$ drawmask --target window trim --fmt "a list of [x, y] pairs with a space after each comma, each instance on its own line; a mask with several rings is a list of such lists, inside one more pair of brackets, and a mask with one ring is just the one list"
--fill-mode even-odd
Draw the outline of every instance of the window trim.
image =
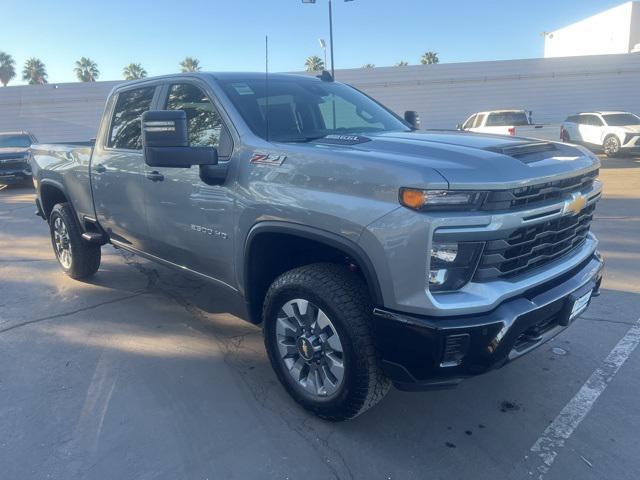
[[[143, 82], [121, 88], [115, 90], [110, 99], [111, 103], [108, 114], [108, 122], [102, 137], [102, 149], [111, 152], [134, 153], [143, 155], [143, 149], [133, 149], [114, 147], [110, 145], [113, 122], [115, 109], [119, 98], [121, 94], [133, 90], [137, 90], [145, 88], [154, 88], [154, 93], [151, 100], [150, 109], [151, 111], [157, 103], [158, 95], [162, 85], [161, 82], [153, 81], [151, 82]], [[108, 113], [105, 109], [105, 115]]]
[[158, 96], [156, 100], [157, 108], [163, 110], [167, 110], [167, 106], [172, 85], [180, 84], [188, 84], [193, 85], [201, 90], [213, 105], [219, 115], [222, 127], [225, 130], [231, 144], [229, 155], [219, 155], [219, 160], [227, 161], [232, 158], [236, 143], [232, 135], [225, 117], [226, 113], [216, 95], [211, 90], [209, 86], [206, 82], [194, 77], [187, 77], [175, 76], [165, 80], [158, 90]]

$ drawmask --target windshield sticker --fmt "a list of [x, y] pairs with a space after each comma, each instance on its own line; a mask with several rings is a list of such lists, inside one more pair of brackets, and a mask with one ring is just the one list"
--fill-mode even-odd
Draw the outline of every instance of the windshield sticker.
[[254, 95], [254, 91], [251, 88], [247, 83], [232, 83], [231, 85], [236, 91], [239, 95]]

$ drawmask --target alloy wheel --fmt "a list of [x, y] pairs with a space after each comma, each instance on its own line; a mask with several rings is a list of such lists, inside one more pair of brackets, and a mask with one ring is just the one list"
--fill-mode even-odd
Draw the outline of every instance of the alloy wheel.
[[277, 344], [281, 358], [290, 376], [301, 388], [314, 397], [325, 398], [335, 394], [343, 384], [345, 368], [343, 347], [337, 331], [330, 319], [320, 308], [307, 300], [296, 298], [285, 303], [279, 311], [276, 320], [276, 328]]
[[53, 235], [54, 237], [54, 244], [57, 256], [60, 262], [64, 268], [68, 269], [71, 267], [72, 257], [72, 253], [69, 234], [67, 227], [61, 217], [57, 216], [54, 221]]

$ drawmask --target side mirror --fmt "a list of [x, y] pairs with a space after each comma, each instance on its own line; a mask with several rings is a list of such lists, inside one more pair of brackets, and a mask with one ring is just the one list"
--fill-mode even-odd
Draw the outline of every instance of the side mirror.
[[194, 165], [218, 165], [217, 149], [211, 147], [193, 147], [189, 146], [186, 112], [181, 110], [153, 110], [142, 113], [142, 139], [145, 163], [153, 167], [180, 168], [188, 168]]
[[419, 130], [421, 126], [420, 116], [419, 116], [418, 112], [414, 111], [405, 111], [404, 116], [405, 121], [413, 127], [414, 129]]

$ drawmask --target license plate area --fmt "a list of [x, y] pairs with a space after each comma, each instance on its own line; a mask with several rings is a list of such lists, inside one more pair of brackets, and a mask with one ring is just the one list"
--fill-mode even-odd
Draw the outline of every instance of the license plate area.
[[564, 311], [564, 315], [562, 315], [559, 324], [564, 326], [568, 326], [571, 323], [582, 313], [586, 310], [589, 305], [592, 296], [594, 285], [588, 284], [588, 285], [572, 293], [568, 298]]

